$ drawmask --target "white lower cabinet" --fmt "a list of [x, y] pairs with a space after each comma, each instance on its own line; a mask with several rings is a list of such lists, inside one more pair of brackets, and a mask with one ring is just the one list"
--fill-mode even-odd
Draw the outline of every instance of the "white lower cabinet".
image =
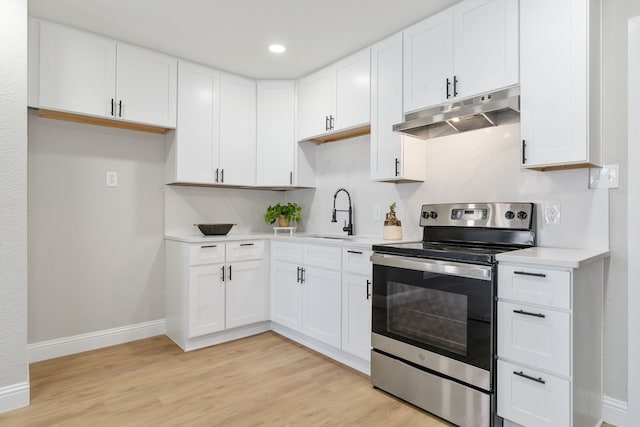
[[[167, 335], [185, 350], [191, 350], [227, 340], [260, 332], [267, 329], [266, 323], [262, 328], [241, 330], [241, 328], [267, 321], [268, 305], [267, 295], [268, 283], [267, 262], [264, 241], [260, 240], [253, 241], [188, 243], [166, 240], [166, 323]], [[233, 335], [223, 336], [234, 328]]]
[[271, 320], [275, 322], [332, 346], [339, 347], [341, 340], [341, 284], [340, 275], [341, 249], [336, 247], [280, 242], [282, 241], [272, 241], [271, 278]]
[[370, 361], [371, 341], [371, 325], [372, 265], [370, 259], [372, 251], [358, 248], [343, 248], [342, 253], [342, 349], [367, 361]]
[[564, 264], [560, 261], [547, 265], [531, 263], [500, 263], [498, 268], [497, 401], [498, 416], [525, 427], [594, 426], [601, 420], [602, 394], [603, 261], [599, 260], [582, 264], [578, 262]]

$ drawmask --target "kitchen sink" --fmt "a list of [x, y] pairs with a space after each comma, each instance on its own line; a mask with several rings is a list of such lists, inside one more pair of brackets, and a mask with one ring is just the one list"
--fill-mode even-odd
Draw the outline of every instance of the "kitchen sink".
[[355, 237], [346, 235], [345, 236], [335, 235], [314, 234], [310, 234], [308, 235], [301, 235], [300, 237], [314, 238], [321, 239], [327, 239], [341, 241], [347, 241], [351, 240]]

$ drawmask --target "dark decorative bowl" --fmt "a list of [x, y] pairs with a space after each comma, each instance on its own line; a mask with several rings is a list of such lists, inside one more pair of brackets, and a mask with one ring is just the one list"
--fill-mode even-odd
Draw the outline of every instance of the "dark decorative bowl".
[[193, 224], [198, 227], [201, 232], [205, 235], [226, 235], [230, 230], [234, 224]]

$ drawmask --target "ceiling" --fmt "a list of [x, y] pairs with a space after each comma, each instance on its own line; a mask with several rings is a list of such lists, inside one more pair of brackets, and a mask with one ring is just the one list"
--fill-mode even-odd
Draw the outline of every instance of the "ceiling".
[[[166, 53], [181, 58], [257, 79], [298, 78], [351, 53], [368, 46], [459, 1], [453, 0], [182, 0], [29, 0], [29, 14], [34, 17], [51, 20]], [[272, 42], [287, 46], [287, 52], [279, 55], [270, 53], [267, 48]]]

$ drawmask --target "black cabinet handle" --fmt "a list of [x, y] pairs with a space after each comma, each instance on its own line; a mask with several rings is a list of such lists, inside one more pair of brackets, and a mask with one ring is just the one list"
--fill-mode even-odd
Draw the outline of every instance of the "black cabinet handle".
[[221, 177], [220, 182], [223, 183], [224, 183], [224, 169], [221, 169], [220, 176]]
[[397, 158], [395, 158], [395, 176], [399, 176], [399, 159]]
[[113, 98], [111, 98], [111, 116], [115, 116], [115, 99]]
[[253, 246], [256, 244], [252, 243], [241, 243], [240, 246]]
[[528, 276], [545, 278], [546, 276], [546, 274], [540, 273], [534, 273], [522, 271], [514, 271], [514, 274], [517, 275], [523, 275]]
[[306, 270], [303, 268], [301, 268], [301, 283], [304, 283], [306, 281], [305, 274], [306, 274]]
[[370, 280], [366, 280], [366, 299], [369, 300], [371, 296], [371, 294], [369, 290], [370, 288], [371, 282]]
[[517, 372], [519, 371], [513, 371], [513, 374], [532, 381], [537, 382], [541, 384], [546, 384], [546, 382], [540, 377], [537, 378], [524, 374], [523, 371]]
[[120, 100], [119, 103], [119, 111], [118, 116], [121, 117], [122, 117], [122, 100]]
[[522, 141], [522, 164], [525, 164], [527, 159], [526, 158], [526, 143], [524, 139]]
[[535, 313], [529, 312], [522, 310], [513, 310], [514, 313], [530, 316], [541, 318], [546, 318], [546, 316], [544, 314], [540, 313]]
[[458, 81], [457, 76], [454, 75], [453, 80], [453, 97], [456, 97], [458, 94], [457, 89], [457, 85]]
[[362, 255], [364, 253], [360, 251], [348, 250], [347, 252], [349, 253]]
[[232, 279], [232, 267], [233, 266], [229, 265], [229, 273], [228, 278], [230, 282]]
[[325, 116], [325, 131], [328, 131], [329, 129], [329, 116]]
[[290, 185], [294, 184], [293, 183], [293, 173], [294, 172], [290, 171]]
[[334, 118], [331, 114], [330, 116], [330, 130], [333, 130], [334, 128]]
[[216, 245], [203, 245], [205, 246], [201, 246], [201, 248], [214, 248], [218, 246]]
[[448, 77], [446, 79], [446, 99], [449, 99], [450, 97], [450, 87], [451, 83]]
[[297, 283], [301, 283], [301, 268], [299, 267], [297, 267]]
[[219, 169], [217, 168], [215, 172], [215, 182], [219, 182]]
[[225, 266], [222, 266], [221, 269], [221, 278], [222, 282], [225, 282]]

